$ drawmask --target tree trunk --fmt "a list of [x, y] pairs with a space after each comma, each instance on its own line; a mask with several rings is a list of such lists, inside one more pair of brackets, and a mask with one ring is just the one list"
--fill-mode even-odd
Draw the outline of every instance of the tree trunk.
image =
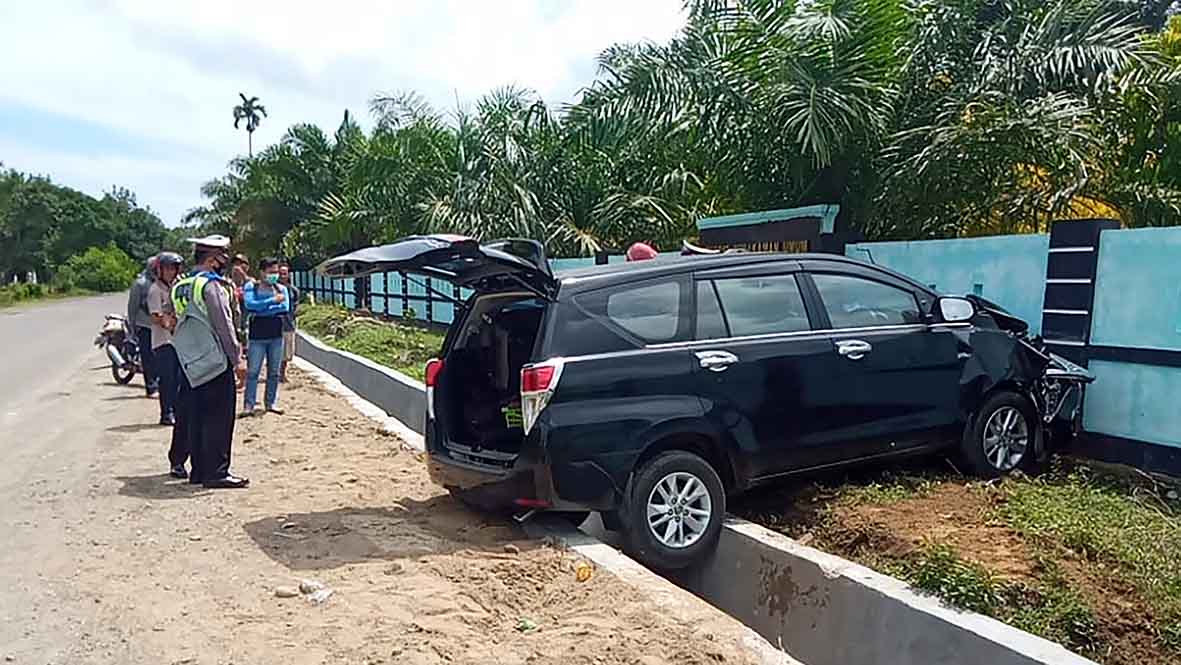
[[252, 131], [248, 129], [248, 157], [252, 159]]

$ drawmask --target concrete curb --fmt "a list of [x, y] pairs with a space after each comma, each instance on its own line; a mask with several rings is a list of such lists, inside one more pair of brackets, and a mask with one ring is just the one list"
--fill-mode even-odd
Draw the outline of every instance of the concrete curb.
[[[903, 582], [841, 558], [801, 545], [787, 537], [746, 521], [728, 517], [717, 551], [700, 566], [677, 579], [685, 588], [742, 623], [770, 643], [813, 665], [1096, 665], [1058, 645], [979, 614], [953, 610], [932, 597], [920, 595]], [[360, 402], [370, 401], [367, 414], [422, 450], [421, 430], [425, 405], [425, 387], [413, 379], [353, 354], [337, 350], [303, 333], [296, 353], [334, 376], [326, 377]], [[598, 538], [591, 521], [584, 527], [591, 535], [568, 530], [556, 536], [584, 556], [626, 580], [631, 579], [672, 604], [681, 603], [666, 582]], [[388, 425], [407, 409], [417, 409], [411, 422]], [[415, 388], [419, 391], [417, 401], [406, 393]], [[392, 404], [403, 411], [383, 410], [385, 404]], [[756, 639], [777, 655], [781, 652]], [[550, 536], [556, 527], [547, 521]]]
[[413, 431], [421, 435], [425, 426], [426, 401], [424, 384], [401, 373], [355, 354], [334, 348], [299, 330], [296, 354], [337, 378], [363, 399], [375, 405]]
[[1096, 665], [1058, 645], [982, 615], [951, 609], [932, 597], [919, 594], [905, 583], [849, 561], [800, 544], [791, 539], [745, 520], [728, 518], [718, 548], [709, 560], [679, 580], [690, 590], [758, 632], [771, 643], [785, 645], [793, 655], [812, 665]]

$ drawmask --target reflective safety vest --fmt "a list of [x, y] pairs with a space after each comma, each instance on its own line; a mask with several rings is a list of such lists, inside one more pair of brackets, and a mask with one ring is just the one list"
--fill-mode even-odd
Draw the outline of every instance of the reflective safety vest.
[[207, 314], [204, 298], [204, 287], [214, 280], [204, 273], [197, 273], [179, 280], [173, 285], [170, 295], [178, 321], [182, 318], [191, 303], [195, 300], [201, 310]]
[[204, 296], [204, 289], [213, 282], [215, 288], [221, 288], [221, 281], [207, 273], [199, 273], [180, 280], [172, 287], [171, 297], [178, 321], [173, 338], [173, 346], [189, 384], [194, 388], [203, 385], [228, 369], [230, 364], [213, 328]]

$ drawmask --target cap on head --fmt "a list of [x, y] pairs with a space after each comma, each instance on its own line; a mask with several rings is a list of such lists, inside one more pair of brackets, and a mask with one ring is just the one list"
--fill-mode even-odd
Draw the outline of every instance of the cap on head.
[[208, 235], [209, 236], [188, 238], [187, 241], [194, 244], [197, 249], [220, 249], [225, 250], [231, 245], [231, 239], [226, 236], [218, 234]]
[[656, 258], [657, 254], [656, 250], [646, 243], [638, 242], [631, 245], [626, 252], [626, 257], [627, 261], [634, 261], [647, 260]]

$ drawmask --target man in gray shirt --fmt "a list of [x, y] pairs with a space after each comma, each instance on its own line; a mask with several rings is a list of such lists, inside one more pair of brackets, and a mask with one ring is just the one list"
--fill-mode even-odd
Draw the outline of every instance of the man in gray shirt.
[[136, 336], [145, 383], [146, 394], [149, 398], [154, 397], [158, 389], [158, 378], [155, 369], [151, 330], [152, 322], [148, 307], [148, 292], [155, 279], [154, 273], [156, 257], [154, 256], [148, 259], [144, 270], [132, 284], [128, 298], [126, 322], [132, 333]]

